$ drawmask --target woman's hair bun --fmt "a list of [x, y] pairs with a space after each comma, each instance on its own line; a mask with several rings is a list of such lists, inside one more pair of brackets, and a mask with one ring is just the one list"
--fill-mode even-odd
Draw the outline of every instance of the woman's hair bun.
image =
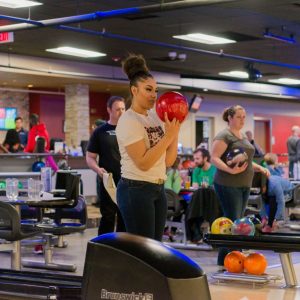
[[122, 67], [127, 76], [130, 81], [134, 80], [137, 74], [149, 74], [149, 70], [147, 66], [146, 62], [143, 56], [142, 55], [130, 54], [129, 55], [129, 56], [125, 58], [122, 62]]

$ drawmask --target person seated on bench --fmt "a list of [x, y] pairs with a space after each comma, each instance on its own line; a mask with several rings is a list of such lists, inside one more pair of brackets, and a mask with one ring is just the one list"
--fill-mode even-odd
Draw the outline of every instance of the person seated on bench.
[[[210, 198], [214, 192], [204, 191], [197, 191], [193, 194], [189, 205], [187, 218], [186, 219], [186, 225], [187, 239], [193, 243], [197, 244], [202, 243], [203, 239], [203, 234], [207, 229], [209, 225], [207, 215], [215, 215], [220, 213], [218, 208], [216, 213], [214, 202], [213, 204], [214, 197]], [[210, 154], [208, 150], [204, 148], [197, 148], [193, 153], [193, 157], [196, 167], [193, 171], [192, 176], [192, 184], [193, 188], [206, 188], [213, 187], [213, 182], [216, 171], [216, 167], [210, 163]], [[192, 210], [196, 210], [193, 213]], [[196, 202], [197, 204], [193, 203]]]
[[272, 153], [267, 153], [264, 158], [266, 165], [272, 175], [268, 178], [267, 189], [267, 197], [274, 197], [276, 202], [277, 209], [276, 210], [275, 217], [274, 221], [267, 222], [267, 215], [264, 205], [261, 212], [263, 227], [262, 232], [271, 232], [279, 228], [279, 224], [284, 223], [285, 217], [285, 202], [292, 197], [292, 192], [294, 185], [288, 180], [280, 176], [282, 173], [278, 167], [278, 158], [276, 154]]
[[178, 167], [180, 162], [180, 158], [178, 157], [177, 157], [174, 163], [167, 171], [167, 178], [164, 185], [166, 189], [168, 189], [172, 190], [177, 194], [179, 194], [182, 184], [182, 179], [179, 172]]
[[[178, 209], [181, 213], [177, 215], [172, 216], [172, 221], [175, 222], [181, 222], [183, 212], [185, 214], [186, 209], [187, 205], [186, 201], [179, 196], [179, 193], [181, 189], [182, 183], [182, 179], [179, 172], [178, 167], [180, 163], [180, 159], [181, 158], [177, 157], [174, 163], [167, 171], [167, 178], [164, 184], [166, 190], [171, 190], [179, 197], [175, 197], [179, 200], [179, 205]], [[176, 233], [176, 227], [172, 227], [170, 231], [168, 227], [166, 227], [164, 231], [164, 235], [168, 235], [171, 242], [172, 240], [173, 242], [173, 237]], [[169, 211], [169, 206], [168, 209]]]
[[216, 172], [216, 167], [210, 163], [210, 159], [211, 157], [209, 151], [203, 148], [199, 148], [194, 151], [193, 156], [196, 167], [193, 171], [192, 176], [192, 180], [193, 186], [194, 188], [203, 187], [213, 186], [213, 185], [214, 176]]
[[270, 172], [271, 175], [276, 175], [282, 177], [283, 177], [284, 173], [284, 172], [281, 166], [279, 165], [278, 160], [278, 156], [274, 153], [266, 153], [264, 157], [265, 166], [267, 167]]

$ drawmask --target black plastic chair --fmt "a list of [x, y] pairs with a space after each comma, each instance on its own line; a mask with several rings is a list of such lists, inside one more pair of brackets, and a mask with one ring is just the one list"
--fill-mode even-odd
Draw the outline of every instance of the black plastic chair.
[[20, 241], [27, 238], [40, 234], [42, 230], [38, 228], [30, 226], [22, 225], [18, 211], [15, 206], [6, 202], [0, 201], [0, 239], [4, 239], [4, 240], [13, 242], [12, 245], [3, 244], [5, 245], [0, 245], [0, 249], [7, 250], [11, 250], [12, 252], [11, 261], [11, 265], [12, 269], [19, 270], [21, 269], [21, 248]]
[[167, 210], [167, 215], [166, 226], [170, 228], [176, 228], [181, 230], [183, 234], [183, 238], [182, 242], [186, 245], [186, 234], [185, 221], [184, 210], [180, 202], [182, 201], [181, 197], [172, 190], [170, 189], [165, 189], [166, 196], [167, 200], [168, 209]]
[[222, 215], [222, 210], [218, 199], [215, 191], [211, 186], [206, 188], [199, 188], [193, 193], [191, 201], [189, 203], [186, 214], [186, 224], [187, 238], [192, 241], [198, 243], [202, 241], [203, 235], [209, 228], [213, 221]]
[[[58, 236], [58, 246], [62, 247], [66, 246], [63, 240], [64, 235], [85, 231], [86, 227], [87, 219], [87, 210], [85, 200], [83, 196], [79, 195], [80, 175], [70, 173], [66, 173], [65, 184], [65, 190], [64, 197], [66, 201], [63, 200], [63, 204], [58, 204], [57, 201], [41, 201], [34, 204], [35, 206], [54, 209], [54, 213], [43, 213], [43, 219], [41, 223], [37, 224], [37, 227], [42, 228], [44, 237], [46, 241], [44, 248], [45, 262], [37, 262], [29, 261], [23, 262], [23, 266], [34, 268], [43, 268], [53, 270], [58, 270], [74, 272], [76, 271], [76, 266], [72, 264], [61, 264], [53, 263], [53, 236]], [[75, 222], [64, 222], [64, 219], [71, 219]]]
[[264, 201], [267, 190], [267, 177], [261, 173], [259, 172], [254, 172], [251, 189], [250, 188], [250, 193], [247, 204], [246, 209], [246, 215], [253, 214], [259, 214], [262, 208], [263, 202]]

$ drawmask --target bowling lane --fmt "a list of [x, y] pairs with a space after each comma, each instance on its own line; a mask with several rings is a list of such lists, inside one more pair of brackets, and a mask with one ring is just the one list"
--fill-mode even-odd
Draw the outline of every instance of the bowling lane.
[[[267, 286], [255, 288], [248, 284], [227, 283], [227, 284], [218, 285], [210, 277], [211, 274], [217, 271], [216, 261], [217, 259], [217, 251], [202, 251], [180, 250], [185, 254], [198, 263], [208, 275], [209, 285], [212, 297], [212, 300], [300, 300], [300, 290], [292, 289], [283, 289], [281, 288], [283, 281], [268, 284]], [[67, 248], [55, 248], [54, 255], [55, 261], [73, 263], [77, 264], [77, 268], [76, 275], [82, 275], [83, 272], [84, 260], [87, 242], [97, 235], [97, 228], [92, 229], [88, 229], [82, 234], [74, 234], [65, 237], [69, 245]], [[271, 251], [260, 251], [267, 257], [269, 265], [266, 273], [282, 275], [281, 265], [278, 254]], [[31, 248], [22, 248], [23, 257], [34, 259], [39, 261], [43, 260], [43, 257], [32, 253], [33, 249]], [[298, 279], [300, 281], [300, 253], [292, 253], [292, 258]], [[1, 267], [6, 268], [10, 268], [10, 255], [4, 252], [0, 252]], [[50, 272], [46, 270], [40, 270], [37, 272]], [[63, 272], [59, 272], [58, 273], [63, 274]]]
[[[281, 286], [275, 285], [269, 285], [265, 287], [261, 288], [257, 288], [253, 289], [251, 286], [247, 288], [241, 286], [233, 285], [229, 286], [221, 285], [210, 285], [210, 289], [212, 300], [273, 300], [300, 300], [300, 290], [294, 289], [283, 289], [279, 287]], [[300, 271], [300, 268], [298, 268], [298, 275]]]

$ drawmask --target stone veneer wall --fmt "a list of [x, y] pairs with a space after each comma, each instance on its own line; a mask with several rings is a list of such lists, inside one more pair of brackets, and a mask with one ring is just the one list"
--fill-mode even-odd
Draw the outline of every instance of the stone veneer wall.
[[[21, 116], [23, 119], [24, 128], [28, 130], [29, 126], [29, 95], [28, 93], [8, 91], [0, 91], [0, 107], [16, 107], [18, 116]], [[6, 131], [0, 130], [0, 143], [3, 143], [4, 139], [6, 135]]]
[[73, 85], [66, 85], [65, 88], [65, 139], [67, 145], [76, 147], [80, 145], [81, 140], [89, 140], [90, 135], [89, 130], [89, 89], [88, 85], [75, 84]]

